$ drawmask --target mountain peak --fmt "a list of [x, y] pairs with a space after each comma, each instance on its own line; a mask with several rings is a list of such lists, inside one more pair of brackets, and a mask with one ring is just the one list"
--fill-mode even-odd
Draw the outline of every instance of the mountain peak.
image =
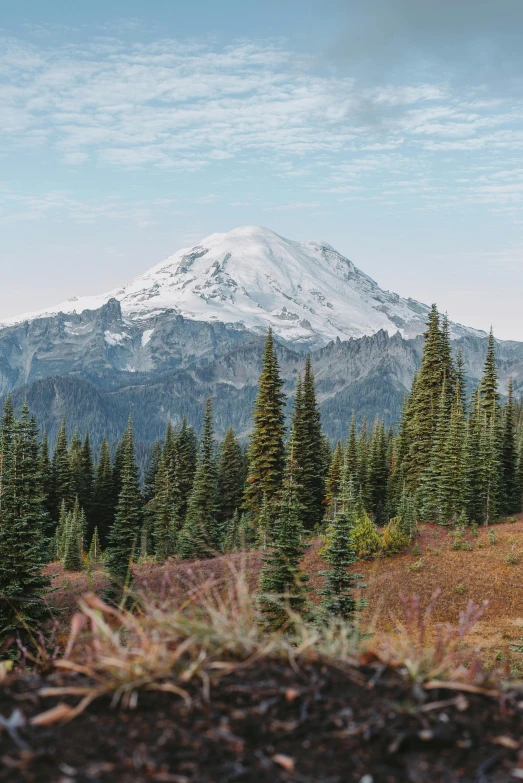
[[138, 277], [122, 288], [97, 297], [74, 298], [49, 310], [25, 315], [3, 323], [7, 325], [60, 313], [80, 312], [99, 308], [113, 298], [120, 302], [123, 316], [146, 324], [166, 310], [174, 311], [189, 319], [236, 324], [258, 333], [265, 332], [270, 324], [280, 338], [299, 347], [317, 348], [332, 340], [369, 335], [383, 329], [392, 334], [398, 330], [406, 337], [415, 336], [424, 330], [428, 309], [425, 305], [382, 290], [377, 283], [326, 242], [311, 241], [299, 242], [287, 239], [265, 227], [242, 226], [225, 233], [213, 233], [191, 248], [184, 248]]

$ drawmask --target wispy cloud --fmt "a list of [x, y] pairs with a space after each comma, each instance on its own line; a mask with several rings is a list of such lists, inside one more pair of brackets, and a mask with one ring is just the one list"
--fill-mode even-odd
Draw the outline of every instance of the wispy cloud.
[[[220, 49], [208, 45], [166, 39], [147, 44], [131, 43], [113, 38], [99, 38], [84, 46], [68, 45], [57, 49], [6, 38], [0, 39], [0, 137], [3, 154], [24, 149], [51, 151], [64, 166], [76, 171], [87, 165], [109, 170], [145, 169], [199, 171], [236, 161], [267, 166], [284, 179], [299, 177], [304, 183], [305, 199], [290, 198], [288, 203], [315, 203], [319, 193], [358, 198], [382, 199], [388, 204], [398, 181], [399, 199], [418, 184], [418, 194], [429, 204], [438, 199], [453, 204], [458, 178], [476, 183], [466, 197], [501, 209], [514, 204], [520, 191], [508, 183], [506, 188], [477, 185], [478, 170], [494, 152], [500, 165], [523, 146], [523, 100], [491, 98], [469, 87], [460, 91], [446, 83], [392, 84], [378, 87], [364, 86], [348, 76], [319, 73], [314, 62], [280, 45], [245, 41]], [[60, 200], [68, 215], [93, 216], [94, 206], [51, 194], [25, 200], [26, 215], [34, 218], [57, 211]], [[13, 197], [3, 200], [3, 208], [20, 203]], [[120, 220], [120, 207], [105, 211]], [[455, 172], [441, 182], [446, 167]], [[449, 168], [449, 156], [456, 156]]]

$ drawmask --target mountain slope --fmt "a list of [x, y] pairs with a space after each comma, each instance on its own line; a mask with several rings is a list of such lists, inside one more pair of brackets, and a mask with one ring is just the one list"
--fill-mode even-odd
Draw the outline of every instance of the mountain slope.
[[[158, 316], [170, 311], [190, 320], [232, 324], [256, 333], [265, 333], [270, 323], [278, 337], [297, 348], [313, 349], [326, 345], [329, 341], [373, 334], [382, 329], [392, 334], [399, 330], [404, 337], [413, 337], [424, 331], [428, 309], [426, 305], [382, 290], [376, 283], [328, 244], [315, 242], [295, 242], [284, 238], [266, 228], [242, 227], [227, 233], [212, 234], [195, 247], [181, 250], [122, 288], [100, 296], [74, 298], [48, 310], [5, 320], [0, 326], [8, 326], [60, 313], [71, 314], [98, 309], [113, 299], [120, 301], [123, 317], [140, 329], [142, 347], [146, 346], [153, 336]], [[109, 346], [123, 345], [129, 338], [128, 328], [117, 332], [106, 330], [103, 337]], [[453, 324], [453, 336], [480, 333]], [[75, 323], [65, 322], [65, 328], [71, 335], [80, 334]]]

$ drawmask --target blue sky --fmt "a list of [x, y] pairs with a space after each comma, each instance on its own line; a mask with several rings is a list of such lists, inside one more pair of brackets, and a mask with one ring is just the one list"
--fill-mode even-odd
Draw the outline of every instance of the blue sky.
[[246, 224], [263, 224], [292, 239], [326, 239], [386, 288], [428, 302], [436, 301], [455, 320], [485, 329], [492, 323], [498, 337], [523, 339], [520, 297], [523, 289], [523, 57], [518, 37], [523, 21], [521, 0], [438, 0], [322, 0], [247, 2], [96, 0], [84, 3], [3, 0], [0, 31], [0, 318], [49, 305], [73, 295], [101, 292], [124, 283], [170, 253], [211, 233]]

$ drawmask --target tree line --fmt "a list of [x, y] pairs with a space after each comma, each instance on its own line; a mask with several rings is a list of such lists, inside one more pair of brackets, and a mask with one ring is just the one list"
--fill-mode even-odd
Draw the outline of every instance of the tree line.
[[428, 321], [421, 366], [405, 399], [397, 434], [378, 417], [370, 428], [365, 420], [358, 432], [353, 414], [345, 443], [330, 444], [322, 430], [310, 357], [297, 381], [290, 432], [285, 431], [285, 397], [272, 332], [267, 337], [248, 447], [243, 446], [231, 428], [219, 445], [214, 436], [211, 398], [207, 400], [200, 438], [184, 419], [178, 426], [168, 423], [164, 441], [155, 443], [143, 481], [139, 479], [131, 418], [113, 456], [105, 438], [95, 464], [88, 433], [82, 440], [76, 431], [69, 441], [64, 421], [51, 457], [45, 434], [41, 437], [26, 404], [17, 417], [10, 398], [6, 401], [0, 431], [0, 621], [5, 632], [42, 615], [48, 580], [40, 572], [46, 561], [61, 560], [67, 569], [75, 570], [102, 557], [110, 578], [108, 597], [117, 600], [131, 580], [131, 563], [141, 558], [202, 558], [247, 547], [263, 547], [264, 564], [260, 586], [262, 605], [272, 624], [285, 621], [281, 604], [267, 596], [285, 595], [295, 608], [307, 603], [306, 575], [299, 568], [307, 539], [324, 532], [324, 554], [326, 565], [323, 610], [352, 617], [357, 606], [352, 592], [359, 579], [346, 568], [360, 557], [385, 550], [396, 551], [409, 541], [419, 520], [449, 524], [487, 523], [522, 510], [523, 462], [520, 425], [523, 415], [510, 383], [506, 402], [502, 405], [498, 386], [494, 337], [490, 334], [482, 380], [469, 396], [461, 356], [452, 354], [448, 322], [433, 305]]

